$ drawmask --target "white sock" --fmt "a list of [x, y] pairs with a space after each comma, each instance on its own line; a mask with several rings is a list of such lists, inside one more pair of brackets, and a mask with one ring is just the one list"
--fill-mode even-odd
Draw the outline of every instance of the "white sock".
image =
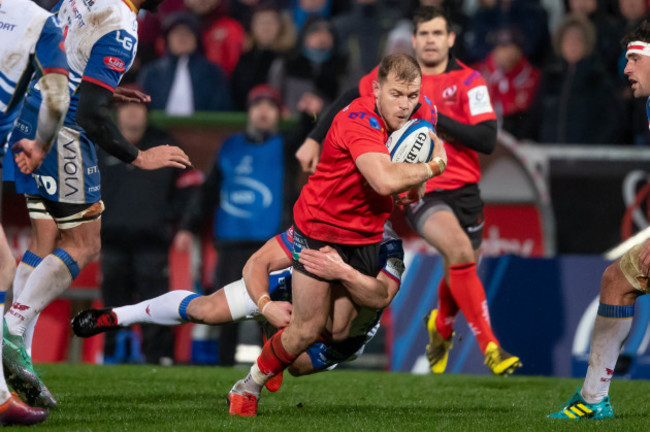
[[[27, 250], [17, 267], [15, 276], [13, 282], [13, 298], [17, 299], [22, 292], [29, 277], [32, 273], [34, 269], [43, 259]], [[32, 349], [32, 345], [34, 332], [37, 321], [40, 314], [38, 314], [26, 329], [24, 336], [24, 342], [27, 352], [31, 357]]]
[[607, 305], [601, 303], [598, 310], [598, 314], [595, 321], [591, 342], [588, 371], [581, 392], [582, 397], [590, 404], [599, 403], [607, 396], [614, 370], [621, 348], [631, 329], [634, 312], [634, 306], [623, 306]]
[[34, 269], [20, 295], [6, 313], [5, 318], [10, 334], [24, 336], [27, 328], [44, 308], [66, 290], [79, 272], [79, 268], [75, 261], [62, 249], [57, 249], [56, 251], [44, 258], [42, 262]]
[[[4, 378], [4, 375], [2, 362], [0, 362], [0, 403], [3, 403], [8, 400], [11, 395], [8, 388]], [[0, 292], [0, 317], [4, 312], [4, 307], [6, 292]], [[2, 356], [2, 350], [4, 344], [0, 343], [0, 359]]]
[[117, 315], [117, 321], [120, 326], [127, 326], [138, 323], [148, 323], [169, 326], [183, 324], [188, 322], [188, 318], [186, 313], [186, 309], [192, 299], [200, 296], [190, 291], [180, 290], [174, 290], [157, 297], [132, 305], [113, 308], [113, 312]]

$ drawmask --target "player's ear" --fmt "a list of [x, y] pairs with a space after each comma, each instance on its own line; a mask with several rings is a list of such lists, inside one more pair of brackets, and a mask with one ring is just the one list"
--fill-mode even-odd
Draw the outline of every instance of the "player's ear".
[[456, 33], [450, 30], [448, 38], [448, 42], [449, 48], [452, 48], [454, 46], [456, 37]]
[[377, 80], [373, 80], [372, 83], [373, 93], [376, 99], [378, 98], [380, 90], [380, 84]]

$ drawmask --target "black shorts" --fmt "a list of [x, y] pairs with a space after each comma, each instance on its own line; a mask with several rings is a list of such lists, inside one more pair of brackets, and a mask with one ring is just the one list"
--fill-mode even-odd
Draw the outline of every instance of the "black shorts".
[[446, 211], [453, 212], [461, 226], [468, 236], [474, 250], [478, 249], [481, 245], [483, 228], [485, 220], [483, 210], [484, 204], [480, 196], [480, 191], [477, 184], [468, 184], [457, 189], [434, 191], [425, 194], [421, 202], [407, 207], [405, 212], [407, 220], [413, 229], [422, 236], [424, 224], [430, 216], [439, 211]]
[[379, 253], [381, 242], [365, 245], [346, 245], [326, 242], [310, 238], [304, 234], [294, 225], [293, 230], [293, 269], [319, 281], [330, 282], [307, 271], [304, 267], [298, 260], [301, 249], [319, 249], [325, 246], [329, 246], [335, 249], [346, 263], [357, 270], [366, 275], [375, 277], [379, 271]]

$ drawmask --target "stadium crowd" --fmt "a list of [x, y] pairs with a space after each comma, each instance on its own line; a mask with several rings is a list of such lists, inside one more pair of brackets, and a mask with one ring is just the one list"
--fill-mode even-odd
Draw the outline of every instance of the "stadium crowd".
[[[247, 93], [256, 85], [268, 82], [281, 92], [285, 109], [284, 116], [296, 115], [305, 107], [316, 113], [373, 68], [384, 55], [397, 51], [412, 52], [410, 15], [419, 4], [443, 6], [451, 17], [457, 37], [454, 53], [458, 59], [481, 72], [488, 84], [500, 126], [518, 138], [553, 144], [650, 144], [650, 138], [645, 123], [643, 102], [632, 97], [623, 72], [625, 61], [619, 42], [623, 35], [649, 15], [646, 0], [377, 0], [167, 0], [156, 14], [139, 13], [139, 47], [136, 62], [122, 82], [137, 82], [152, 98], [151, 107], [176, 115], [190, 115], [195, 111], [224, 111], [245, 110]], [[54, 0], [38, 0], [47, 9]]]

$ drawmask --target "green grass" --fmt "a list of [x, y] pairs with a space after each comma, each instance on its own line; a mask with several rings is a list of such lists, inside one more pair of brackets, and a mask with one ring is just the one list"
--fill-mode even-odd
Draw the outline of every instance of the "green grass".
[[572, 395], [581, 380], [515, 376], [506, 378], [462, 375], [424, 376], [383, 372], [335, 371], [302, 378], [285, 377], [283, 388], [274, 395], [264, 391], [257, 418], [233, 418], [228, 415], [225, 400], [231, 385], [247, 372], [243, 368], [121, 366], [54, 365], [38, 365], [45, 382], [59, 402], [60, 407], [45, 423], [34, 427], [41, 430], [68, 431], [291, 431], [543, 431], [649, 431], [650, 425], [648, 402], [650, 381], [614, 381], [611, 394], [616, 419], [594, 422], [566, 422], [549, 420], [544, 417]]

